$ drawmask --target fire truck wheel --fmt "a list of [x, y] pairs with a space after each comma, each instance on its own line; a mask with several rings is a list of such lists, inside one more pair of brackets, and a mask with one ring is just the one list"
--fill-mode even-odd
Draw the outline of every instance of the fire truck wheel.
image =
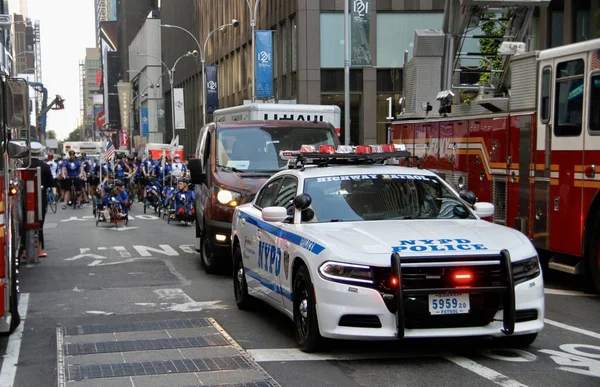
[[11, 282], [10, 293], [9, 310], [11, 314], [11, 322], [10, 327], [8, 332], [5, 332], [1, 335], [9, 335], [13, 333], [15, 329], [19, 326], [21, 320], [18, 308], [18, 287], [17, 283], [18, 279], [18, 266], [20, 263], [20, 256], [16, 254], [16, 251], [12, 254], [14, 262], [11, 266]]
[[600, 216], [596, 216], [596, 225], [593, 229], [587, 250], [587, 260], [589, 272], [587, 280], [590, 283], [586, 290], [594, 290], [599, 293], [600, 293], [600, 220]]

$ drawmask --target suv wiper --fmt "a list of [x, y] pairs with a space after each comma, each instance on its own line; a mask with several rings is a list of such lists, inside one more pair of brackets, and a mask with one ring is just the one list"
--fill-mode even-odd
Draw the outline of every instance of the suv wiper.
[[240, 172], [244, 172], [246, 171], [240, 170], [235, 167], [224, 165], [217, 165], [217, 167], [228, 170], [238, 173]]

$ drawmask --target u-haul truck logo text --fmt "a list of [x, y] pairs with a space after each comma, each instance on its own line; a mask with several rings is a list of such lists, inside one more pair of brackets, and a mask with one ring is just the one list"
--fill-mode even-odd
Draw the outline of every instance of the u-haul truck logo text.
[[324, 122], [324, 115], [308, 114], [295, 114], [289, 113], [291, 114], [283, 113], [285, 114], [269, 113], [264, 113], [264, 120], [296, 120], [301, 121]]

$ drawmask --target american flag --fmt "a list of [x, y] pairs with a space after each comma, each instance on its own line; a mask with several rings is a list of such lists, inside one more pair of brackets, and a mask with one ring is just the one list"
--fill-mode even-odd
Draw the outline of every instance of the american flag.
[[106, 162], [107, 162], [111, 161], [115, 153], [115, 149], [113, 144], [112, 141], [109, 140], [107, 146], [106, 152], [104, 158]]

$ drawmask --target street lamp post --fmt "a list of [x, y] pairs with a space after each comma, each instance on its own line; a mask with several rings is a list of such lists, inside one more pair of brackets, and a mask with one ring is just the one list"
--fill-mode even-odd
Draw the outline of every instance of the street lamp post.
[[203, 48], [201, 47], [199, 42], [196, 38], [191, 32], [184, 28], [179, 26], [167, 24], [161, 25], [161, 27], [170, 28], [175, 28], [181, 30], [185, 32], [193, 38], [197, 45], [200, 53], [201, 62], [202, 80], [202, 120], [203, 126], [206, 125], [206, 84], [205, 65], [207, 45], [209, 40], [214, 33], [218, 31], [224, 31], [226, 27], [231, 26], [235, 28], [239, 26], [239, 21], [236, 19], [232, 19], [231, 23], [226, 24], [222, 25], [210, 32], [204, 42]]
[[191, 56], [198, 56], [198, 51], [194, 50], [195, 51], [189, 51], [178, 58], [171, 69], [159, 58], [155, 56], [148, 54], [140, 53], [136, 53], [136, 55], [141, 56], [147, 56], [156, 59], [161, 62], [166, 69], [169, 76], [169, 80], [171, 93], [171, 110], [172, 132], [172, 139], [176, 138], [175, 137], [175, 122], [174, 111], [175, 107], [174, 98], [174, 85], [173, 87], [174, 79], [174, 73], [177, 65], [179, 61], [183, 58]]
[[250, 3], [250, 0], [245, 0], [251, 15], [251, 28], [252, 50], [252, 103], [254, 103], [256, 98], [256, 73], [255, 75], [256, 67], [256, 43], [255, 39], [256, 23], [258, 7], [260, 3], [260, 0], [254, 0], [254, 7], [253, 9]]

